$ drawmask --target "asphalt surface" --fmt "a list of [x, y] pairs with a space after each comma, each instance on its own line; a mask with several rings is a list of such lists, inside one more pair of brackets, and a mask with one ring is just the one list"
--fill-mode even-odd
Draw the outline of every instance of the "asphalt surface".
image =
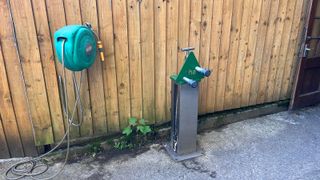
[[[160, 144], [151, 145], [150, 149], [142, 153], [134, 154], [125, 154], [115, 157], [104, 158], [103, 156], [90, 157], [79, 157], [79, 159], [68, 164], [62, 174], [55, 179], [90, 179], [94, 180], [105, 179], [132, 179], [136, 180], [147, 179], [172, 180], [170, 179], [202, 180], [212, 179], [253, 180], [284, 180], [299, 179], [308, 180], [320, 180], [320, 106], [317, 106], [294, 112], [283, 112], [258, 118], [251, 119], [236, 123], [208, 132], [201, 133], [198, 137], [200, 146], [204, 151], [204, 155], [195, 159], [177, 163], [171, 160], [164, 149]], [[17, 159], [10, 160], [0, 160], [0, 173], [2, 174], [9, 165], [17, 161]], [[47, 172], [51, 174], [59, 168], [62, 163], [57, 163]]]

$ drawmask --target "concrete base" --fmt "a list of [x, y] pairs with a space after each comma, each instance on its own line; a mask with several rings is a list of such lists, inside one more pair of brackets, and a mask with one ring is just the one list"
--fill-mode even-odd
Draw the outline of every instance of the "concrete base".
[[173, 150], [169, 144], [171, 143], [167, 143], [165, 144], [164, 145], [164, 146], [170, 156], [173, 160], [178, 162], [191, 159], [198, 157], [203, 155], [203, 151], [199, 149], [196, 150], [198, 151], [189, 154], [185, 154], [181, 155], [178, 154], [174, 151]]

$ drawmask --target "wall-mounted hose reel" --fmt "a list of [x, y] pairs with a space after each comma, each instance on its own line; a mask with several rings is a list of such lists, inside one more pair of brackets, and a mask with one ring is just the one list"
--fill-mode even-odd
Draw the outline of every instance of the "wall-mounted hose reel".
[[[62, 75], [59, 75], [59, 79], [60, 95], [63, 107], [64, 113], [67, 117], [70, 124], [76, 126], [81, 126], [82, 119], [80, 116], [80, 123], [74, 123], [73, 120], [74, 114], [76, 111], [76, 106], [80, 110], [80, 114], [82, 114], [82, 107], [80, 97], [80, 90], [82, 75], [82, 70], [89, 68], [95, 61], [98, 52], [99, 50], [100, 58], [104, 62], [104, 56], [102, 43], [99, 39], [98, 35], [94, 31], [89, 23], [85, 23], [84, 25], [71, 25], [65, 26], [57, 30], [54, 35], [54, 40], [57, 57], [59, 61], [63, 67]], [[66, 77], [65, 69], [72, 71], [72, 77], [73, 83], [75, 90], [76, 96], [76, 100], [74, 105], [74, 109], [69, 114], [68, 105], [68, 101]], [[77, 80], [75, 73], [81, 71], [80, 80]]]
[[[68, 159], [70, 140], [70, 126], [81, 126], [82, 118], [80, 118], [79, 122], [74, 122], [74, 116], [77, 111], [77, 106], [81, 115], [82, 113], [82, 107], [80, 99], [80, 93], [82, 70], [89, 68], [94, 62], [99, 51], [101, 61], [104, 61], [104, 56], [102, 44], [98, 37], [93, 30], [90, 24], [87, 23], [83, 25], [71, 25], [63, 27], [54, 33], [54, 43], [58, 60], [62, 64], [63, 68], [62, 75], [59, 75], [60, 97], [61, 95], [64, 117], [67, 122], [66, 131], [62, 139], [48, 152], [38, 157], [32, 158], [28, 160], [24, 160], [12, 165], [5, 173], [7, 179], [15, 179], [26, 178], [28, 177], [32, 179], [52, 179], [61, 173]], [[64, 163], [59, 171], [49, 177], [45, 177], [37, 178], [38, 175], [41, 175], [49, 169], [48, 165], [42, 162], [42, 158], [56, 150], [66, 139], [67, 145], [67, 152]], [[65, 68], [72, 71], [72, 79], [75, 90], [76, 98], [73, 108], [69, 113], [68, 105], [67, 86]], [[76, 71], [81, 71], [80, 82], [77, 81], [75, 74]]]
[[102, 44], [98, 37], [92, 29], [90, 24], [86, 23], [85, 25], [71, 25], [63, 27], [56, 31], [54, 35], [54, 39], [55, 47], [58, 59], [60, 63], [63, 63], [62, 60], [64, 60], [64, 65], [66, 68], [72, 71], [80, 71], [88, 68], [94, 63], [97, 54], [97, 50], [99, 51], [101, 60], [104, 61], [103, 49]]
[[206, 77], [210, 77], [211, 71], [200, 66], [193, 52], [194, 48], [189, 47], [189, 48], [180, 49], [186, 53], [185, 61], [179, 73], [180, 74], [170, 76], [172, 82], [171, 99], [171, 135], [170, 142], [167, 144], [165, 146], [169, 154], [174, 160], [179, 161], [197, 157], [203, 154], [201, 152], [197, 147], [197, 135], [198, 113], [198, 92], [199, 90], [198, 85], [201, 80]]

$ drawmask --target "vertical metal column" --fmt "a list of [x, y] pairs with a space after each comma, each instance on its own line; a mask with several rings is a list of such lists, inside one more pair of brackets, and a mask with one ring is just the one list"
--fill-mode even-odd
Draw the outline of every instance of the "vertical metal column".
[[187, 84], [179, 85], [172, 80], [172, 110], [171, 115], [172, 121], [171, 138], [170, 143], [165, 146], [171, 157], [176, 161], [180, 161], [196, 157], [202, 155], [197, 149], [197, 137], [198, 103], [198, 87], [194, 88]]

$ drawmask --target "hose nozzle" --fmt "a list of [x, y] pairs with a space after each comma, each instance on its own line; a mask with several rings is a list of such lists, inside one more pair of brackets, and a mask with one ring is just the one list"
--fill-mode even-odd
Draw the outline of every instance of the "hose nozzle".
[[100, 41], [97, 41], [97, 46], [99, 53], [101, 61], [104, 61], [105, 59], [104, 54], [102, 41], [98, 40]]

